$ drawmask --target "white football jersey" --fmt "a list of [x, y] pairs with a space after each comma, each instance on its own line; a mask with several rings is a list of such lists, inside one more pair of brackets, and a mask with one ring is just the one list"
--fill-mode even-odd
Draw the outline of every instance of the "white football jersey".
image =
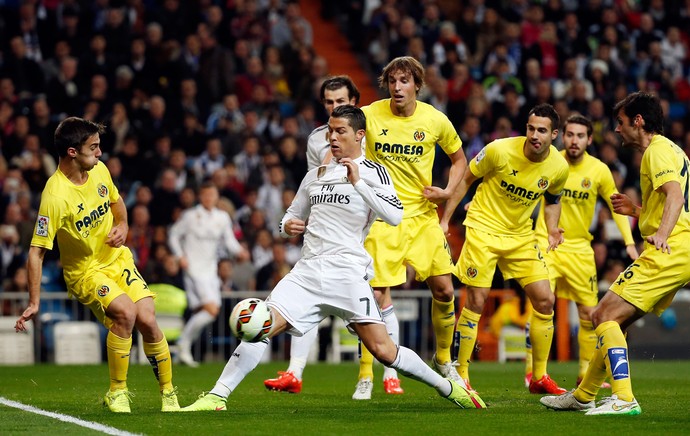
[[234, 235], [231, 219], [227, 212], [217, 208], [208, 211], [201, 204], [184, 211], [178, 220], [170, 227], [168, 242], [173, 254], [179, 257], [184, 256], [189, 260], [189, 266], [186, 272], [192, 275], [217, 274], [217, 265], [222, 249], [226, 250], [231, 255], [236, 255], [243, 249]]
[[320, 166], [325, 158], [326, 154], [330, 148], [330, 144], [327, 137], [328, 129], [327, 124], [314, 129], [308, 137], [306, 154], [307, 156], [308, 170], [311, 170]]
[[378, 218], [392, 225], [398, 225], [402, 219], [403, 207], [397, 195], [387, 170], [381, 165], [370, 161], [361, 156], [353, 160], [359, 165], [360, 180], [353, 186], [347, 178], [347, 168], [334, 160], [308, 172], [301, 184], [291, 205], [281, 221], [280, 230], [282, 236], [287, 237], [284, 226], [287, 221], [294, 218], [307, 221], [302, 252], [303, 259], [319, 256], [353, 256], [363, 263], [371, 262], [371, 258], [364, 248], [363, 243], [372, 223]]

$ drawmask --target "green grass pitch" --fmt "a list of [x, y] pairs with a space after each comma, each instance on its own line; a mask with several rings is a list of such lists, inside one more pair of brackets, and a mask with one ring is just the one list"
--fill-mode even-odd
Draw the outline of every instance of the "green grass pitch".
[[[538, 403], [539, 396], [529, 394], [522, 384], [523, 364], [518, 362], [504, 364], [476, 362], [471, 367], [473, 385], [489, 405], [487, 410], [461, 410], [437, 395], [434, 390], [412, 380], [403, 380], [405, 394], [400, 396], [384, 395], [380, 378], [383, 368], [377, 364], [373, 398], [369, 401], [354, 401], [350, 398], [356, 382], [357, 365], [351, 362], [337, 365], [315, 364], [307, 366], [303, 391], [299, 394], [269, 392], [263, 387], [262, 380], [274, 376], [277, 370], [285, 369], [287, 363], [277, 362], [261, 365], [247, 377], [229, 399], [227, 412], [216, 412], [163, 414], [159, 411], [160, 403], [156, 384], [149, 366], [130, 366], [129, 388], [135, 393], [131, 416], [113, 415], [100, 402], [107, 388], [107, 366], [64, 366], [44, 365], [0, 368], [0, 397], [47, 410], [110, 426], [131, 433], [154, 435], [238, 434], [243, 435], [462, 435], [504, 434], [509, 435], [573, 435], [690, 434], [690, 361], [635, 361], [631, 364], [634, 390], [644, 412], [640, 416], [610, 417], [587, 417], [577, 412], [556, 412], [547, 410]], [[0, 433], [4, 435], [49, 434], [97, 434], [92, 430], [0, 404]], [[223, 368], [221, 363], [211, 363], [196, 369], [176, 366], [174, 380], [179, 389], [179, 399], [182, 406], [192, 403], [201, 391], [210, 390]], [[576, 363], [560, 363], [550, 362], [550, 374], [564, 387], [573, 387], [576, 376]]]

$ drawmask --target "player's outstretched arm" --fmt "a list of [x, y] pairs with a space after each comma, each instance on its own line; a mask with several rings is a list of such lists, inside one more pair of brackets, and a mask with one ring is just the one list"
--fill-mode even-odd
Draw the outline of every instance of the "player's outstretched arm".
[[561, 207], [560, 203], [555, 203], [549, 204], [547, 200], [544, 207], [544, 218], [546, 223], [548, 234], [548, 245], [547, 252], [555, 249], [564, 241], [563, 232], [564, 234], [564, 229], [558, 227], [558, 222], [560, 218]]
[[433, 186], [428, 186], [424, 187], [423, 192], [424, 197], [437, 204], [440, 204], [447, 201], [450, 197], [457, 189], [462, 180], [467, 169], [467, 160], [461, 147], [454, 153], [448, 155], [451, 160], [451, 166], [449, 172], [448, 182], [445, 188], [443, 189]]
[[655, 234], [651, 235], [646, 238], [649, 243], [655, 245], [656, 249], [660, 249], [664, 252], [670, 254], [671, 250], [668, 244], [668, 238], [676, 224], [685, 201], [685, 199], [681, 188], [679, 182], [675, 181], [668, 181], [658, 188], [666, 197], [660, 223], [658, 228]]
[[28, 275], [29, 304], [17, 321], [15, 325], [15, 332], [26, 331], [26, 322], [34, 318], [39, 311], [40, 295], [40, 288], [42, 273], [42, 267], [45, 254], [47, 249], [42, 247], [32, 246], [29, 249], [27, 265]]
[[457, 188], [447, 200], [441, 220], [439, 221], [444, 234], [448, 234], [449, 223], [458, 205], [467, 193], [470, 187], [478, 178], [473, 174], [471, 170], [466, 170]]
[[122, 197], [119, 197], [116, 203], [111, 203], [111, 211], [113, 214], [113, 226], [108, 235], [106, 242], [107, 245], [116, 248], [125, 244], [128, 232], [127, 210]]

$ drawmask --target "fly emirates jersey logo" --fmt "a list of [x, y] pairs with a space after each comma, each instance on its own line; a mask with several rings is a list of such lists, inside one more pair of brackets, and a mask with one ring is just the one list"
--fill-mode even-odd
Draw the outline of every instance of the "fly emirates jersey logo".
[[349, 194], [345, 194], [334, 190], [335, 185], [326, 184], [321, 186], [319, 192], [313, 195], [310, 195], [310, 202], [311, 206], [322, 203], [341, 204], [350, 204], [351, 200]]

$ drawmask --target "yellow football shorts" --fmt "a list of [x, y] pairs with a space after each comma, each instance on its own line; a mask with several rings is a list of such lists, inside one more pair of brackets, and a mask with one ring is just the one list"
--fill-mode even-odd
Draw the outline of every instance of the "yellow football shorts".
[[544, 254], [552, 289], [559, 298], [564, 298], [586, 306], [593, 307], [598, 303], [598, 285], [595, 261], [593, 250], [586, 252], [565, 252], [558, 249]]
[[457, 263], [455, 274], [464, 284], [475, 287], [490, 288], [491, 286], [496, 266], [500, 269], [505, 279], [515, 279], [522, 287], [541, 280], [549, 280], [548, 270], [540, 250], [532, 234], [524, 236], [501, 236], [485, 232], [471, 227], [467, 227], [465, 243]]
[[621, 273], [610, 287], [611, 291], [617, 294], [628, 302], [646, 313], [653, 312], [659, 316], [670, 305], [677, 291], [682, 287], [690, 282], [690, 269], [687, 264], [690, 257], [690, 234], [685, 233], [667, 241], [671, 249], [671, 253], [663, 253], [652, 245], [645, 242], [644, 249], [639, 258], [632, 263], [625, 271]]
[[110, 264], [97, 270], [87, 271], [83, 279], [78, 282], [69, 293], [90, 309], [102, 324], [109, 328], [113, 322], [106, 316], [105, 310], [116, 297], [126, 293], [134, 303], [146, 297], [156, 297], [149, 289], [148, 286], [136, 268], [130, 251], [126, 246], [121, 255]]
[[449, 245], [441, 228], [436, 210], [431, 210], [423, 214], [403, 219], [399, 226], [392, 226], [378, 220], [373, 224], [365, 241], [365, 247], [369, 254], [373, 257], [375, 276], [370, 283], [372, 287], [387, 287], [399, 285], [406, 282], [406, 265], [410, 265], [416, 270], [416, 281], [425, 281], [428, 277], [444, 275], [453, 272], [454, 267]]

